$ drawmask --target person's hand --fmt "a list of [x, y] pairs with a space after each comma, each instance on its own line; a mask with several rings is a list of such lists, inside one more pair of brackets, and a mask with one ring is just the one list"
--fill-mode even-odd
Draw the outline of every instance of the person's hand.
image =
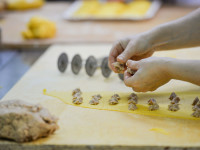
[[168, 70], [167, 63], [168, 63], [170, 58], [163, 58], [151, 57], [149, 58], [143, 59], [139, 61], [135, 61], [129, 60], [127, 62], [127, 67], [131, 68], [132, 70], [136, 70], [136, 73], [132, 76], [126, 71], [125, 70], [124, 77], [124, 82], [126, 86], [131, 87], [132, 87], [133, 90], [137, 92], [142, 92], [153, 91], [157, 89], [159, 87], [167, 83], [171, 78], [170, 74]]
[[112, 64], [113, 63], [117, 61], [121, 63], [126, 63], [128, 59], [135, 60], [139, 60], [152, 56], [155, 50], [155, 47], [152, 45], [150, 36], [149, 36], [145, 34], [138, 34], [138, 35], [120, 40], [114, 44], [110, 52], [109, 57], [109, 66], [114, 72], [118, 73], [117, 71]]

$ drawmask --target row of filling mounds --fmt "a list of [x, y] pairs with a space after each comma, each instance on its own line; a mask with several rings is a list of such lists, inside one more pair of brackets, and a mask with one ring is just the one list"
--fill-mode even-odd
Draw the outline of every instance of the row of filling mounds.
[[[173, 111], [175, 112], [179, 110], [180, 109], [179, 105], [180, 99], [176, 94], [175, 92], [172, 92], [169, 98], [170, 102], [169, 106], [168, 104], [168, 109], [169, 111]], [[128, 97], [128, 109], [133, 111], [137, 109], [138, 97], [135, 93], [131, 93]], [[78, 105], [83, 103], [83, 97], [81, 97], [82, 92], [81, 91], [78, 87], [77, 89], [73, 90], [72, 94], [73, 96], [73, 101], [71, 101], [75, 104], [79, 104]], [[192, 105], [193, 106], [192, 109], [194, 111], [192, 114], [193, 117], [195, 117], [199, 118], [200, 116], [200, 101], [198, 97], [196, 97], [193, 102]], [[150, 98], [152, 99], [149, 99], [147, 103], [148, 103], [149, 107], [147, 108], [151, 111], [154, 111], [159, 109], [159, 106], [157, 102], [154, 98]], [[117, 94], [113, 94], [109, 100], [108, 99], [108, 104], [111, 105], [116, 105], [118, 104], [120, 99], [121, 99], [119, 95]], [[93, 105], [97, 105], [99, 104], [102, 97], [100, 94], [96, 94], [98, 95], [93, 95], [91, 101], [90, 99], [89, 104]]]

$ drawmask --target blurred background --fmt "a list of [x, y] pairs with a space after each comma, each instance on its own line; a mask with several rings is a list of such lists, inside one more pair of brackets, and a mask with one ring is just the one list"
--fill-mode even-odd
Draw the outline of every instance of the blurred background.
[[200, 6], [200, 0], [93, 0], [87, 1], [65, 0], [0, 0], [0, 100], [12, 87], [30, 68], [33, 64], [45, 51], [48, 47], [54, 44], [78, 44], [83, 43], [87, 44], [104, 43], [112, 43], [117, 40], [124, 37], [140, 33], [148, 30], [158, 25], [181, 17], [191, 12]]

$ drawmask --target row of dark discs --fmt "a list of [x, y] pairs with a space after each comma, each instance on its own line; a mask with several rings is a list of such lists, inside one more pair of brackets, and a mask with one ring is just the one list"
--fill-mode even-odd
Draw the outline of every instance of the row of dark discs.
[[[92, 77], [96, 71], [99, 66], [100, 66], [102, 75], [106, 78], [108, 78], [112, 72], [108, 65], [108, 57], [104, 57], [101, 61], [99, 65], [98, 62], [98, 60], [93, 56], [89, 56], [86, 60], [85, 65], [85, 69], [88, 76]], [[76, 54], [72, 59], [71, 64], [71, 68], [72, 72], [76, 75], [78, 75], [83, 65], [83, 60], [79, 54]], [[58, 70], [62, 73], [64, 73], [68, 66], [69, 62], [68, 55], [65, 53], [63, 53], [59, 55], [58, 62], [57, 61]], [[119, 74], [119, 77], [122, 81], [123, 79], [123, 74]]]

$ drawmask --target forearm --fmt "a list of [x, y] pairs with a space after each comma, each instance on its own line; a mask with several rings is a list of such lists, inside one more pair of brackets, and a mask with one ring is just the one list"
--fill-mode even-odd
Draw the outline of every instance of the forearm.
[[200, 60], [179, 60], [170, 58], [166, 64], [167, 71], [171, 79], [183, 80], [184, 81], [190, 82], [197, 85], [200, 85]]
[[155, 47], [155, 50], [159, 51], [160, 50], [167, 50], [183, 48], [198, 46], [200, 46], [200, 8], [186, 16], [176, 20], [156, 27], [146, 33], [148, 36], [153, 47]]

